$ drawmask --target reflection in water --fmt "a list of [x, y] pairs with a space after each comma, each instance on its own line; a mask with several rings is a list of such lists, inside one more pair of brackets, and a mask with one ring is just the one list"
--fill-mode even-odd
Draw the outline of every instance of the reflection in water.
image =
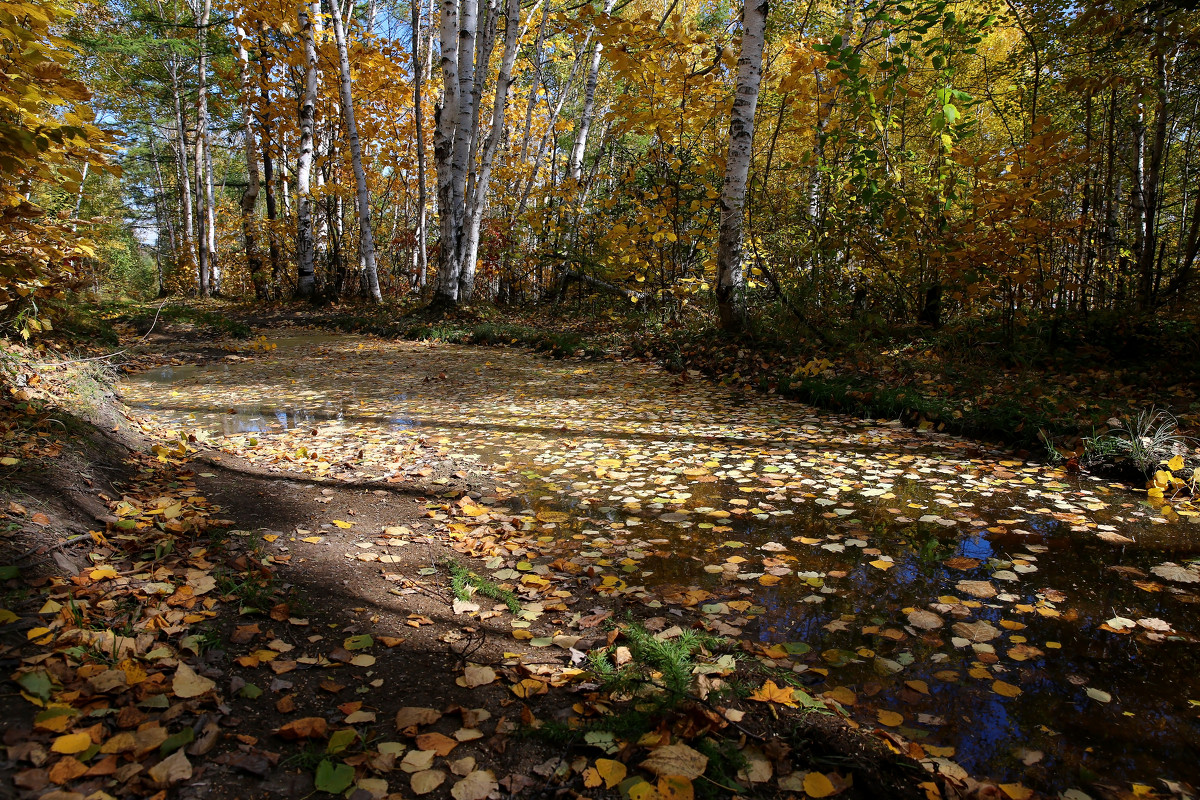
[[[874, 724], [876, 710], [900, 711], [902, 734], [928, 746], [953, 748], [953, 759], [972, 772], [1052, 791], [1076, 785], [1089, 770], [1112, 781], [1170, 778], [1200, 783], [1200, 662], [1197, 657], [1197, 596], [1187, 584], [1157, 579], [1150, 570], [1167, 561], [1184, 564], [1200, 555], [1200, 528], [1104, 483], [1075, 478], [969, 442], [831, 415], [770, 398], [742, 396], [709, 385], [685, 384], [636, 364], [547, 362], [521, 352], [317, 336], [278, 340], [279, 349], [244, 362], [158, 369], [129, 379], [127, 401], [162, 423], [223, 436], [223, 444], [258, 457], [285, 452], [290, 469], [302, 447], [306, 458], [351, 459], [356, 475], [393, 475], [400, 444], [430, 439], [496, 467], [508, 508], [571, 512], [570, 522], [539, 526], [550, 539], [540, 563], [560, 556], [645, 586], [644, 602], [678, 587], [697, 587], [711, 594], [691, 611], [716, 631], [768, 645], [786, 643], [792, 650], [775, 662], [819, 691], [848, 686], [857, 695], [852, 714]], [[1115, 616], [1169, 625], [1170, 634], [1106, 632], [1099, 626]], [[915, 610], [933, 611], [944, 624], [929, 631], [909, 623]], [[1014, 698], [997, 692], [997, 681], [1020, 689]], [[1112, 696], [1108, 704], [1087, 695], [1089, 687]], [[963, 581], [990, 587], [972, 595]]]

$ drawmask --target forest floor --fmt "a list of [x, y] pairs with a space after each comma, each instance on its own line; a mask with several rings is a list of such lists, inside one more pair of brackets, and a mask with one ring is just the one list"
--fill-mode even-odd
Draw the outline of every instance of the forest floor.
[[[1000, 329], [983, 325], [969, 326], [890, 328], [863, 322], [824, 332], [799, 325], [791, 316], [758, 320], [740, 337], [728, 337], [701, 316], [663, 319], [655, 311], [616, 311], [604, 305], [568, 303], [515, 311], [482, 306], [446, 316], [428, 317], [415, 306], [219, 306], [231, 332], [238, 323], [262, 327], [299, 323], [329, 329], [399, 338], [504, 346], [519, 344], [554, 356], [617, 357], [654, 360], [674, 374], [712, 378], [727, 387], [779, 396], [862, 417], [898, 419], [909, 425], [1006, 444], [1037, 457], [1087, 467], [1086, 439], [1150, 410], [1170, 413], [1183, 433], [1200, 437], [1200, 327], [1187, 318], [1097, 317], [1085, 324], [1064, 323], [1053, 336], [1043, 324], [1008, 340]], [[132, 316], [147, 324], [154, 308], [144, 306]], [[1117, 470], [1110, 475], [1136, 479], [1134, 472]]]
[[[88, 365], [41, 368], [16, 346], [3, 418], [6, 516], [1, 657], [17, 686], [0, 700], [12, 796], [303, 796], [315, 790], [352, 796], [610, 796], [647, 800], [694, 796], [1025, 797], [1082, 786], [1095, 797], [1154, 791], [1184, 795], [1200, 726], [1191, 586], [1200, 580], [1190, 504], [1149, 504], [1115, 485], [1073, 483], [1066, 472], [926, 430], [869, 425], [746, 394], [736, 378], [723, 386], [628, 359], [582, 360], [568, 330], [528, 339], [566, 360], [547, 361], [511, 348], [484, 349], [287, 331], [288, 310], [237, 330], [238, 318], [167, 319], [122, 329], [129, 375], [116, 398]], [[1082, 537], [1084, 556], [1055, 564], [1065, 540]], [[1152, 732], [1129, 729], [1127, 715], [1156, 719]], [[1141, 687], [1151, 670], [1171, 692]], [[968, 478], [964, 487], [938, 476], [947, 469]], [[1145, 751], [1126, 757], [1135, 735]], [[320, 320], [345, 328], [344, 314]]]

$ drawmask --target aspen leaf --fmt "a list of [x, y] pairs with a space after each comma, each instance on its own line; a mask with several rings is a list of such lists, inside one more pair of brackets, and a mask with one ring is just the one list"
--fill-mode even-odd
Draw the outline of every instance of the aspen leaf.
[[327, 730], [327, 721], [321, 717], [306, 717], [291, 721], [283, 725], [276, 733], [282, 738], [292, 740], [310, 738], [323, 738]]
[[202, 695], [215, 688], [215, 682], [198, 674], [189, 666], [185, 663], [180, 663], [172, 680], [172, 690], [177, 697], [184, 698], [192, 698]]
[[147, 774], [159, 784], [173, 784], [191, 778], [193, 773], [192, 765], [188, 760], [183, 749], [179, 749], [150, 769]]
[[497, 676], [495, 672], [491, 667], [472, 664], [468, 664], [464, 670], [464, 674], [456, 680], [457, 684], [466, 688], [475, 688], [479, 686], [490, 684], [496, 680]]
[[418, 795], [428, 794], [438, 788], [446, 780], [446, 775], [445, 771], [428, 769], [412, 774], [410, 781], [410, 785], [413, 792]]
[[621, 762], [612, 759], [598, 758], [593, 769], [598, 781], [594, 786], [599, 786], [599, 781], [602, 781], [606, 789], [611, 789], [625, 779], [627, 772], [627, 766]]
[[659, 796], [663, 800], [694, 800], [694, 789], [691, 780], [681, 776], [670, 775], [660, 777], [657, 783], [657, 789]]
[[1030, 800], [1033, 796], [1033, 791], [1019, 783], [1012, 784], [998, 784], [1001, 791], [1011, 800]]
[[645, 760], [641, 762], [641, 767], [658, 776], [671, 775], [681, 776], [691, 780], [698, 778], [706, 769], [708, 762], [707, 757], [685, 744], [676, 744], [655, 748]]
[[803, 785], [804, 791], [809, 797], [816, 798], [822, 798], [827, 797], [835, 792], [835, 787], [828, 777], [822, 773], [813, 771], [806, 774], [804, 778]]
[[498, 788], [498, 784], [492, 772], [488, 770], [475, 770], [456, 783], [450, 790], [451, 794], [455, 800], [484, 800], [494, 791]]
[[91, 736], [87, 733], [80, 732], [57, 737], [53, 742], [51, 746], [52, 751], [58, 753], [72, 755], [86, 751], [92, 744]]
[[895, 727], [901, 725], [904, 720], [903, 715], [894, 711], [884, 710], [878, 710], [877, 717], [881, 724], [891, 727]]

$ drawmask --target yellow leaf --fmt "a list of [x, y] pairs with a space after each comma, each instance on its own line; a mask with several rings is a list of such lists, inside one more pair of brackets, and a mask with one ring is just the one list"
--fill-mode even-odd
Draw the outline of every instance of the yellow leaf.
[[766, 703], [778, 703], [786, 706], [797, 707], [794, 697], [794, 690], [790, 687], [778, 687], [773, 680], [767, 680], [763, 686], [753, 692], [749, 699]]
[[894, 562], [880, 560], [870, 561], [870, 565], [878, 569], [885, 571], [895, 566]]
[[338, 528], [344, 529], [348, 529], [352, 527], [353, 523], [335, 519], [333, 522]]
[[68, 734], [56, 738], [53, 742], [51, 748], [53, 752], [70, 755], [80, 753], [88, 749], [93, 744], [89, 733], [80, 733]]
[[897, 712], [885, 710], [878, 710], [877, 716], [880, 723], [887, 726], [894, 727], [901, 725], [904, 720], [903, 715]]
[[90, 576], [93, 581], [116, 578], [117, 574], [116, 570], [110, 567], [101, 567], [91, 570]]
[[694, 790], [691, 780], [681, 776], [663, 776], [659, 778], [657, 788], [659, 797], [663, 800], [694, 800]]
[[1183, 469], [1184, 465], [1184, 459], [1182, 455], [1176, 454], [1169, 460], [1166, 463], [1167, 469], [1173, 472]]
[[804, 791], [809, 797], [816, 798], [822, 798], [827, 797], [834, 793], [835, 789], [833, 784], [827, 776], [819, 772], [810, 772], [805, 775], [803, 783]]
[[599, 776], [604, 782], [606, 789], [610, 789], [624, 780], [627, 774], [627, 769], [626, 765], [618, 761], [609, 759], [600, 758], [596, 760], [595, 769]]
[[996, 679], [992, 686], [993, 691], [998, 694], [1005, 697], [1014, 698], [1020, 695], [1022, 691], [1019, 687]]
[[1011, 800], [1027, 800], [1033, 796], [1032, 790], [1018, 783], [1012, 784], [1000, 784], [999, 787]]
[[646, 781], [640, 781], [629, 788], [628, 792], [630, 800], [659, 800], [659, 794], [656, 788]]
[[523, 698], [528, 698], [545, 692], [547, 686], [544, 682], [531, 678], [525, 678], [520, 682], [512, 686], [511, 689], [516, 696]]

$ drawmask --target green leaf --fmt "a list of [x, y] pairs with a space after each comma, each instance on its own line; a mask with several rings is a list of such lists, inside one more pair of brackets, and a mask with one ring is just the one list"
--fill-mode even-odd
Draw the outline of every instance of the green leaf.
[[20, 570], [17, 566], [11, 565], [6, 565], [4, 566], [0, 566], [0, 580], [8, 580], [17, 578], [20, 574]]
[[317, 768], [315, 776], [315, 786], [317, 790], [333, 794], [340, 794], [350, 787], [354, 779], [355, 772], [353, 768], [348, 765], [341, 763], [335, 764], [331, 760], [326, 759], [321, 761]]
[[194, 741], [195, 737], [193, 728], [189, 726], [170, 736], [160, 745], [160, 755], [165, 756]]
[[348, 651], [359, 650], [371, 647], [374, 644], [373, 639], [369, 634], [361, 634], [348, 637], [343, 641], [343, 647]]
[[333, 755], [341, 753], [353, 744], [358, 738], [357, 732], [352, 728], [334, 731], [331, 735], [326, 748], [328, 754]]
[[27, 693], [44, 701], [48, 700], [50, 696], [52, 688], [52, 683], [48, 674], [43, 670], [39, 670], [34, 672], [26, 673], [17, 678], [17, 682]]

